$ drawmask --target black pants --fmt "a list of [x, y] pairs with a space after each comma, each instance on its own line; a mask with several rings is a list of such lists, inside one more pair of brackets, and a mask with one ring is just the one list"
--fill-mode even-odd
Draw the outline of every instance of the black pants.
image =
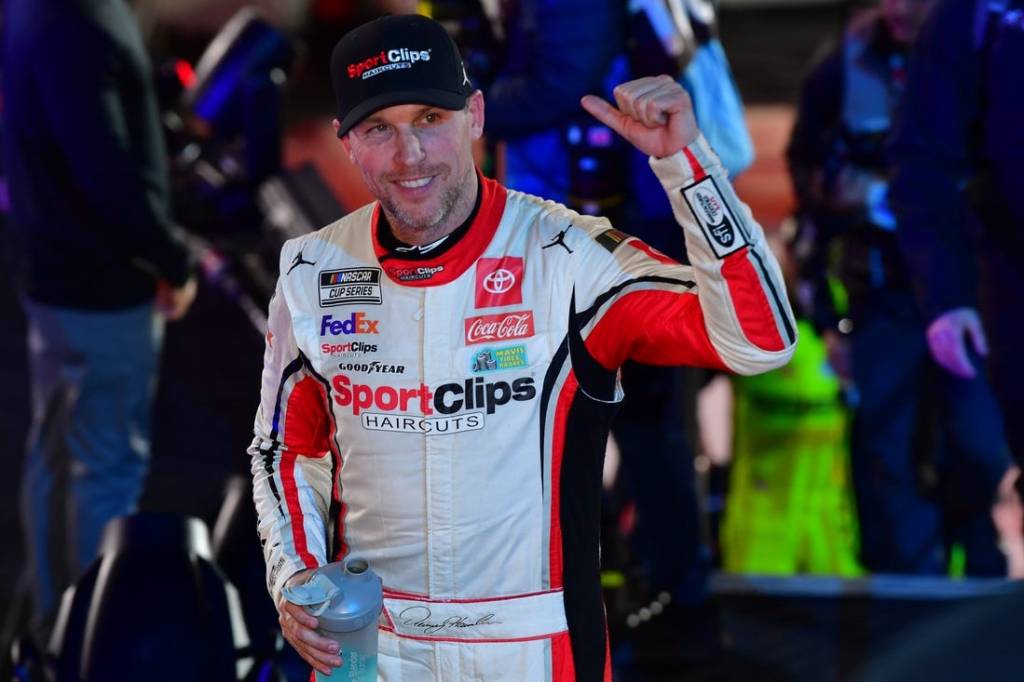
[[1024, 464], [1024, 252], [1024, 238], [1020, 238], [1014, 248], [1003, 248], [994, 245], [982, 251], [981, 305], [986, 332], [990, 347], [989, 370], [993, 387], [1004, 416], [1007, 439], [1017, 464]]
[[692, 450], [687, 440], [684, 425], [684, 411], [692, 406], [688, 373], [695, 370], [676, 367], [657, 367], [628, 361], [622, 368], [622, 381], [626, 396], [613, 424], [613, 432], [621, 452], [620, 491], [635, 504], [636, 520], [630, 543], [634, 560], [644, 568], [655, 591], [670, 591], [676, 599], [686, 603], [700, 602], [704, 595], [709, 565], [701, 538]]

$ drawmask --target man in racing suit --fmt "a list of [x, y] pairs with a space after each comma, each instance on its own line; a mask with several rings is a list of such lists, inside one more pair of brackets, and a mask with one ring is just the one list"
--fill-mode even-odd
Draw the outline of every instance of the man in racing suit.
[[339, 112], [335, 130], [378, 201], [282, 248], [280, 278], [270, 308], [261, 403], [250, 453], [270, 590], [278, 606], [284, 635], [307, 661], [324, 673], [341, 663], [330, 641], [314, 632], [317, 620], [280, 597], [283, 586], [307, 579], [310, 569], [353, 553], [367, 558], [386, 586], [377, 663], [381, 680], [610, 680], [598, 553], [601, 471], [610, 420], [622, 395], [616, 371], [626, 359], [666, 365], [691, 364], [750, 374], [784, 365], [796, 343], [795, 327], [778, 267], [748, 209], [737, 200], [716, 156], [699, 134], [686, 95], [670, 77], [646, 78], [618, 86], [617, 109], [596, 97], [584, 97], [583, 107], [648, 154], [684, 232], [692, 266], [682, 266], [602, 220], [500, 186], [474, 169], [471, 144], [483, 130], [483, 97], [468, 84], [456, 49], [438, 23], [409, 15], [372, 21], [341, 39], [331, 60]]

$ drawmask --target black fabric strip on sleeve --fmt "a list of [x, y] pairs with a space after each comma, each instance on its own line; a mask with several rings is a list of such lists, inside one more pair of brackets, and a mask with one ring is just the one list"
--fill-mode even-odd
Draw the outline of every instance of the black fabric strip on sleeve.
[[654, 282], [683, 286], [691, 290], [697, 284], [693, 281], [657, 276], [646, 276], [625, 281], [615, 286], [598, 296], [593, 305], [586, 310], [577, 314], [578, 319], [577, 323], [580, 327], [584, 326], [595, 316], [597, 312], [604, 303], [627, 287], [637, 283]]
[[540, 422], [539, 426], [540, 440], [540, 479], [542, 487], [544, 483], [544, 459], [547, 454], [545, 426], [546, 426], [548, 408], [556, 381], [568, 356], [568, 340], [564, 338], [553, 356], [543, 381], [540, 399]]
[[272, 447], [263, 451], [263, 466], [264, 470], [268, 475], [268, 481], [272, 492], [278, 504], [278, 508], [283, 517], [284, 512], [281, 506], [282, 499], [274, 481], [274, 476], [273, 459], [274, 453], [279, 446], [279, 442], [275, 440], [270, 442]]
[[290, 377], [302, 369], [304, 362], [304, 358], [300, 352], [300, 356], [296, 358], [285, 367], [280, 378], [277, 394], [275, 400], [275, 407], [272, 422], [272, 429], [270, 435], [270, 439], [274, 441], [278, 441], [278, 428], [282, 407], [281, 402], [285, 384]]
[[785, 308], [782, 303], [781, 299], [772, 279], [770, 278], [765, 264], [759, 253], [755, 250], [751, 248], [747, 250], [753, 257], [770, 292], [775, 304], [777, 310], [782, 320], [787, 336], [788, 344], [793, 344], [796, 340], [796, 334], [787, 315], [784, 314]]
[[268, 479], [271, 491], [278, 503], [278, 508], [283, 517], [284, 511], [281, 506], [282, 498], [275, 484], [273, 461], [274, 454], [282, 445], [278, 438], [278, 427], [282, 406], [281, 407], [282, 396], [285, 384], [290, 377], [301, 369], [303, 364], [303, 358], [300, 356], [288, 364], [282, 372], [275, 401], [275, 407], [272, 422], [272, 429], [270, 435], [271, 447], [263, 451], [263, 469], [269, 475]]
[[616, 369], [609, 370], [596, 361], [586, 347], [580, 329], [579, 317], [576, 313], [574, 290], [570, 301], [568, 343], [570, 357], [572, 366], [578, 382], [583, 391], [589, 396], [597, 400], [608, 402], [613, 402], [615, 395]]

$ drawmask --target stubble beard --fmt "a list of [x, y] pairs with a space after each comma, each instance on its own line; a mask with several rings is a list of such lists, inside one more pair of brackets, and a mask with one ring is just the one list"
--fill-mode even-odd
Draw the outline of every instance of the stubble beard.
[[413, 232], [418, 234], [429, 233], [439, 227], [451, 213], [461, 197], [461, 191], [456, 187], [448, 187], [441, 196], [440, 205], [434, 215], [425, 219], [411, 214], [390, 197], [385, 197], [380, 200], [385, 211], [397, 228], [405, 232]]
[[[454, 230], [459, 225], [447, 225], [448, 221], [457, 208], [463, 203], [466, 195], [467, 179], [462, 180], [446, 188], [442, 194], [437, 211], [428, 218], [412, 215], [390, 196], [382, 193], [379, 200], [392, 225], [392, 229], [398, 232], [418, 235], [420, 243], [428, 243]], [[470, 168], [466, 175], [474, 171]]]

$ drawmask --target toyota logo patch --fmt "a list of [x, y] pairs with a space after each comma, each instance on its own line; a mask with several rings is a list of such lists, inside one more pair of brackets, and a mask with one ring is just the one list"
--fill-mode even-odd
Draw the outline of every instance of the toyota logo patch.
[[475, 308], [482, 308], [518, 305], [523, 302], [522, 287], [524, 265], [522, 257], [507, 256], [500, 258], [480, 258], [476, 265], [476, 277]]
[[483, 287], [485, 291], [494, 294], [502, 294], [512, 289], [516, 282], [516, 277], [512, 272], [503, 268], [501, 268], [485, 276], [483, 282]]

